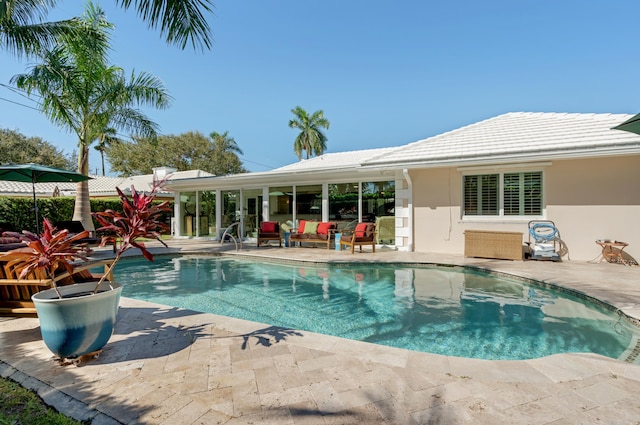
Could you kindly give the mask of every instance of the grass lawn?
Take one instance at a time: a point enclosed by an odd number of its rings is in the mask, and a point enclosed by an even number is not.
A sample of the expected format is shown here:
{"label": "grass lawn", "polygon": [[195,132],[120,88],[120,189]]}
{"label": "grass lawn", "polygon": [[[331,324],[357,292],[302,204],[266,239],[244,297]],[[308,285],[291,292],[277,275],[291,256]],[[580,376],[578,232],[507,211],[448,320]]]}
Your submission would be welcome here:
{"label": "grass lawn", "polygon": [[82,425],[82,423],[67,417],[57,412],[49,407],[34,393],[24,388],[13,381],[4,378],[0,378],[0,425],[12,425],[16,424],[25,425]]}

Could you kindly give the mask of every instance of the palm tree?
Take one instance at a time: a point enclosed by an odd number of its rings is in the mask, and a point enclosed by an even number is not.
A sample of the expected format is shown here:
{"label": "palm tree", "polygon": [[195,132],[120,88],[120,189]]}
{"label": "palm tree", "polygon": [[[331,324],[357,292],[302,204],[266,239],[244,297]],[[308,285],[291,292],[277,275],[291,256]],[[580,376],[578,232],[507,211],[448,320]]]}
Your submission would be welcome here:
{"label": "palm tree", "polygon": [[214,131],[209,136],[212,140],[214,144],[214,148],[216,152],[221,153],[230,152],[236,154],[243,155],[242,151],[233,137],[228,136],[229,131],[225,131],[225,132],[221,134]]}
{"label": "palm tree", "polygon": [[[101,137],[107,128],[123,129],[132,134],[154,138],[157,134],[157,125],[135,107],[145,104],[162,110],[168,107],[171,99],[160,80],[148,73],[132,74],[127,80],[122,69],[107,63],[107,54],[109,50],[109,31],[114,26],[105,20],[103,10],[88,2],[85,15],[78,19],[78,29],[85,34],[62,37],[56,47],[41,53],[41,63],[32,67],[28,73],[14,76],[11,81],[29,94],[36,91],[41,97],[40,109],[52,122],[75,133],[78,138],[78,172],[88,175],[89,146]],[[80,220],[88,231],[94,229],[90,213],[88,182],[78,183],[73,220]]]}
{"label": "palm tree", "polygon": [[[48,11],[55,7],[59,0],[0,0],[0,47],[17,55],[25,54],[30,55],[44,49],[50,48],[61,34],[68,34],[75,30],[73,19],[55,22],[44,22]],[[199,50],[210,49],[212,45],[211,32],[204,13],[212,13],[213,5],[210,0],[182,0],[178,1],[156,0],[114,0],[116,4],[127,10],[131,7],[135,8],[139,17],[146,21],[151,28],[159,28],[168,43],[177,45],[183,49],[189,44]]]}
{"label": "palm tree", "polygon": [[289,121],[289,127],[301,130],[296,138],[293,147],[295,153],[302,160],[302,151],[305,151],[307,160],[314,153],[321,156],[326,149],[327,136],[320,130],[323,128],[328,129],[330,124],[328,120],[324,117],[323,111],[319,110],[315,112],[310,116],[302,107],[298,106],[291,110],[295,117]]}
{"label": "palm tree", "polygon": [[110,146],[115,143],[120,142],[120,140],[117,136],[117,131],[114,127],[109,127],[104,129],[102,133],[99,135],[97,143],[94,149],[99,152],[100,152],[101,158],[102,176],[105,176],[105,152],[108,148]]}
{"label": "palm tree", "polygon": [[237,155],[244,155],[234,138],[228,136],[228,130],[221,134],[214,131],[209,136],[213,142],[213,155],[215,159],[215,165],[216,169],[214,174],[219,175],[242,173],[246,171]]}

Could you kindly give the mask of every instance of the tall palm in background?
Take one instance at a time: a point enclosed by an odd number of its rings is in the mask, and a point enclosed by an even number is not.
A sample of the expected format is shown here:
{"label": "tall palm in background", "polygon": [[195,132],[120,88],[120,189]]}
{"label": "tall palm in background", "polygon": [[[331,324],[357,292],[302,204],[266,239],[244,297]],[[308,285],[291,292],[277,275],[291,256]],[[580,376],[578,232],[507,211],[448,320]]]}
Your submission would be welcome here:
{"label": "tall palm in background", "polygon": [[103,131],[99,136],[96,145],[94,149],[100,153],[101,157],[102,176],[105,176],[105,153],[112,144],[117,143],[121,141],[117,136],[117,130],[112,127],[106,127]]}
{"label": "tall palm in background", "polygon": [[[0,0],[0,48],[19,56],[23,54],[30,55],[52,46],[60,35],[69,34],[75,30],[74,19],[52,22],[45,21],[48,12],[56,6],[59,0]],[[213,5],[210,0],[182,0],[178,1],[156,0],[114,0],[116,4],[124,9],[135,8],[138,15],[153,29],[160,29],[161,34],[165,36],[167,42],[178,46],[183,49],[188,45],[201,50],[210,49],[212,45],[211,30],[204,15],[212,12]]]}
{"label": "tall palm in background", "polygon": [[289,127],[295,129],[301,130],[294,142],[293,149],[298,158],[302,160],[302,153],[304,150],[307,159],[314,154],[321,156],[326,149],[327,136],[322,132],[322,128],[328,129],[330,124],[328,120],[324,117],[323,111],[319,110],[310,115],[298,105],[290,111],[296,116],[289,121]]}
{"label": "tall palm in background", "polygon": [[243,155],[243,153],[239,146],[233,137],[229,137],[229,132],[227,131],[221,134],[214,131],[209,136],[213,143],[213,153],[216,169],[213,174],[220,175],[233,174],[246,172],[242,164],[237,155]]}
{"label": "tall palm in background", "polygon": [[[109,40],[109,31],[113,26],[104,19],[104,14],[100,8],[88,2],[85,14],[78,21],[78,34],[62,36],[54,47],[39,54],[40,64],[33,66],[28,73],[13,76],[12,82],[29,94],[36,92],[41,96],[40,109],[53,123],[69,130],[78,136],[78,172],[88,175],[89,146],[98,139],[110,127],[145,137],[157,137],[157,125],[134,107],[147,105],[160,109],[167,108],[171,100],[160,80],[147,73],[132,74],[127,80],[122,69],[108,64]],[[94,230],[90,212],[88,182],[78,183],[73,220],[81,221],[87,230]]]}

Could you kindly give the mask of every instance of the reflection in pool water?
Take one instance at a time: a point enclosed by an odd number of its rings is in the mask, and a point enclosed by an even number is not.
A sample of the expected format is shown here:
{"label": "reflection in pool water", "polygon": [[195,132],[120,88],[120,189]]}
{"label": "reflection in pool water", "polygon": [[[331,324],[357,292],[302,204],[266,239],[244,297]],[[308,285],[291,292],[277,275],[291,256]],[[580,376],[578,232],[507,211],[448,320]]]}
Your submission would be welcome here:
{"label": "reflection in pool water", "polygon": [[566,352],[592,352],[615,358],[626,358],[626,351],[637,342],[638,329],[610,311],[566,294],[545,289],[533,285],[460,268],[438,267],[409,267],[398,265],[298,265],[204,256],[166,257],[158,256],[153,263],[134,259],[123,261],[116,272],[116,280],[126,283],[122,295],[152,302],[346,338],[413,350],[454,356],[489,359],[526,359]]}

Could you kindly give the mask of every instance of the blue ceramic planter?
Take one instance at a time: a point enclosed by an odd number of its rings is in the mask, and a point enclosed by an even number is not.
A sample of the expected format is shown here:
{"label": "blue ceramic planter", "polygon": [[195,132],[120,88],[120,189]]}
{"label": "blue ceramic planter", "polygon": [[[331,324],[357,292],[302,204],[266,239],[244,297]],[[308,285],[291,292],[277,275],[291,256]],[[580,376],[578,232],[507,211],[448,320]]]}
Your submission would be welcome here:
{"label": "blue ceramic planter", "polygon": [[42,291],[32,296],[39,318],[42,337],[47,347],[57,356],[61,358],[73,358],[96,351],[104,347],[113,333],[122,287],[119,283],[105,282],[100,286],[100,293],[75,296],[77,294],[90,293],[95,288],[96,282],[89,282],[74,285],[64,286],[58,288],[64,298],[59,299],[54,289]]}

